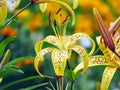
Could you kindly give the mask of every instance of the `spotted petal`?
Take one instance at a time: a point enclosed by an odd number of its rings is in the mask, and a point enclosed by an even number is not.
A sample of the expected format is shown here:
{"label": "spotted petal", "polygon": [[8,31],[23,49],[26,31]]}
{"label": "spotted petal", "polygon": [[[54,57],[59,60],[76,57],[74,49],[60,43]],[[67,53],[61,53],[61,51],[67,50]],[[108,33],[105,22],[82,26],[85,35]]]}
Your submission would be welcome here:
{"label": "spotted petal", "polygon": [[115,43],[116,49],[115,47],[116,52],[120,55],[120,36],[118,36],[115,41]]}
{"label": "spotted petal", "polygon": [[108,90],[108,88],[113,77],[117,68],[111,67],[106,67],[105,69],[102,77],[101,90]]}
{"label": "spotted petal", "polygon": [[[88,58],[89,62],[88,67],[98,66],[103,65],[110,66],[114,66],[114,64],[112,64],[109,60],[105,59],[105,57],[101,55],[96,55],[98,56],[92,56]],[[74,70],[74,73],[76,73],[80,70],[84,68],[84,62],[82,62],[76,66]]]}
{"label": "spotted petal", "polygon": [[[111,62],[115,64],[117,65],[115,66],[119,66],[120,64],[119,56],[118,58],[115,54],[115,53],[112,52],[109,48],[104,45],[105,44],[100,42],[100,37],[97,37],[97,42],[99,46],[99,47],[103,53],[106,59],[107,59]],[[116,45],[118,49],[117,50],[119,50],[119,46],[117,45]],[[117,51],[117,52],[118,52],[119,51]]]}
{"label": "spotted petal", "polygon": [[74,43],[78,40],[84,38],[89,38],[92,43],[92,49],[89,54],[90,55],[92,55],[95,49],[95,43],[87,34],[81,33],[75,33],[77,34],[73,34],[70,39],[72,41],[69,43]]}
{"label": "spotted petal", "polygon": [[37,53],[37,56],[35,57],[34,66],[36,70],[41,77],[47,77],[51,78],[48,76],[46,76],[40,73],[39,68],[39,66],[43,64],[44,62],[44,55],[50,52],[54,51],[55,48],[46,48]]}
{"label": "spotted petal", "polygon": [[78,53],[81,57],[81,59],[82,59],[84,63],[84,67],[82,72],[80,73],[85,73],[88,67],[88,55],[84,48],[81,47],[81,46],[75,45],[77,46],[73,46],[72,49],[73,50]]}
{"label": "spotted petal", "polygon": [[49,43],[59,48],[61,47],[60,44],[60,42],[58,38],[52,35],[48,36],[44,39],[44,41]]}
{"label": "spotted petal", "polygon": [[41,49],[43,44],[43,40],[42,40],[38,42],[37,42],[34,47],[36,53],[38,53]]}
{"label": "spotted petal", "polygon": [[66,62],[68,58],[68,54],[67,50],[54,50],[52,53],[52,61],[55,72],[57,76],[64,76],[65,69],[66,65]]}
{"label": "spotted petal", "polygon": [[0,5],[1,3],[0,8],[0,22],[4,21],[7,16],[7,6],[5,0],[0,0]]}
{"label": "spotted petal", "polygon": [[39,4],[41,12],[44,13],[47,7],[47,3],[42,3],[44,4]]}

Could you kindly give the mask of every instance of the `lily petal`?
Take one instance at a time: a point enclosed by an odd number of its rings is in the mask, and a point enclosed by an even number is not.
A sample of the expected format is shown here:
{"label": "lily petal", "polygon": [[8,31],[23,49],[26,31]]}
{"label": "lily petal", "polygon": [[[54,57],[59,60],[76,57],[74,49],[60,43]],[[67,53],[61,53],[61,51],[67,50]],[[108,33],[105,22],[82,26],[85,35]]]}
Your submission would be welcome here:
{"label": "lily petal", "polygon": [[38,42],[37,42],[34,47],[36,53],[38,53],[41,49],[43,44],[43,40],[42,40]]}
{"label": "lily petal", "polygon": [[42,75],[44,74],[40,73],[39,68],[39,66],[43,64],[44,60],[44,55],[50,52],[54,51],[55,48],[46,48],[37,53],[36,58],[35,56],[34,66],[36,70],[41,77],[45,77],[52,78],[50,76]]}
{"label": "lily petal", "polygon": [[0,84],[2,82],[2,78],[0,78]]}
{"label": "lily petal", "polygon": [[82,59],[84,63],[84,67],[81,73],[81,74],[85,73],[88,67],[88,55],[84,48],[81,47],[77,45],[75,46],[73,46],[72,49],[73,50],[78,53],[81,57],[81,59]]}
{"label": "lily petal", "polygon": [[52,53],[52,61],[55,72],[57,76],[64,76],[65,69],[66,65],[66,62],[68,58],[68,54],[67,50],[54,50]]}
{"label": "lily petal", "polygon": [[[71,36],[63,36],[61,37],[62,41],[63,44],[65,49],[68,49],[66,48],[70,47],[71,43]],[[67,43],[66,44],[66,42],[67,42]]]}
{"label": "lily petal", "polygon": [[73,0],[73,9],[76,9],[78,6],[78,0]]}
{"label": "lily petal", "polygon": [[120,36],[115,39],[115,43],[116,49],[115,50],[120,56]]}
{"label": "lily petal", "polygon": [[93,8],[93,10],[94,16],[96,21],[101,35],[104,40],[105,45],[107,45],[110,50],[115,51],[115,46],[111,35],[110,34],[110,33],[107,28],[102,19],[102,18],[96,8]]}
{"label": "lily petal", "polygon": [[[103,65],[110,66],[114,66],[109,60],[105,59],[105,57],[101,55],[96,55],[98,56],[92,56],[88,58],[89,62],[88,67],[98,66]],[[76,66],[74,70],[74,73],[76,73],[80,70],[83,69],[84,65],[84,62],[82,62]]]}
{"label": "lily petal", "polygon": [[111,67],[106,67],[103,74],[102,79],[101,86],[101,90],[108,90],[108,88],[113,77],[117,68]]}
{"label": "lily petal", "polygon": [[39,4],[41,12],[44,13],[45,12],[47,7],[47,3],[42,3],[44,4]]}
{"label": "lily petal", "polygon": [[61,47],[60,44],[60,42],[58,38],[52,35],[47,36],[44,40],[44,41],[49,43],[59,48]]}
{"label": "lily petal", "polygon": [[7,8],[5,0],[1,0],[0,3],[1,3],[0,8],[0,22],[4,21],[7,16]]}
{"label": "lily petal", "polygon": [[[117,66],[119,66],[120,64],[119,56],[118,58],[109,48],[104,45],[104,43],[100,43],[100,37],[97,37],[97,42],[99,47],[103,53],[106,59],[107,59],[111,62],[115,64]],[[116,50],[119,50],[119,47],[117,47],[118,49]]]}
{"label": "lily petal", "polygon": [[81,33],[75,33],[77,34],[73,34],[70,39],[72,41],[69,43],[74,43],[78,40],[84,38],[89,38],[92,44],[92,49],[89,53],[89,55],[92,55],[95,49],[95,43],[92,38],[90,38],[87,34]]}

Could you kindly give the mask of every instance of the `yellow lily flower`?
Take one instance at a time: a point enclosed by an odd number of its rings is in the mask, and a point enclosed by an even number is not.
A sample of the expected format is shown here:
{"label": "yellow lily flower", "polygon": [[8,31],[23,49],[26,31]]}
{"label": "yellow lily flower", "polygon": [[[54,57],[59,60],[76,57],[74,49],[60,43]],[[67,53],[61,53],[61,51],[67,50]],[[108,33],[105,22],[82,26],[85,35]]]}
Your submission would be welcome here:
{"label": "yellow lily flower", "polygon": [[[35,59],[34,65],[36,70],[40,75],[42,77],[46,77],[40,73],[38,69],[38,66],[41,64],[43,64],[44,60],[43,56],[48,53],[51,52],[52,54],[52,62],[55,72],[57,76],[64,76],[64,72],[66,67],[66,63],[69,58],[70,58],[72,50],[78,53],[81,57],[84,62],[84,68],[82,72],[83,73],[87,70],[88,62],[88,56],[91,55],[92,54],[94,50],[94,46],[93,47],[92,51],[88,54],[90,55],[88,55],[84,48],[79,45],[74,44],[78,39],[85,38],[90,38],[90,39],[92,42],[93,43],[93,41],[88,35],[81,33],[77,33],[75,34],[71,35],[73,36],[59,36],[59,37],[51,35],[46,37],[45,39],[38,42],[35,46],[35,50],[37,54],[36,58]],[[55,46],[56,46],[56,48],[52,47],[44,48],[46,49],[41,49],[42,47],[43,42],[47,42]],[[95,45],[94,43],[93,46],[94,45]]]}
{"label": "yellow lily flower", "polygon": [[[39,5],[40,7],[41,12],[44,13],[46,11],[47,7],[47,3],[40,3]],[[78,6],[78,0],[73,0],[73,9],[76,9]],[[41,0],[30,0],[34,2],[39,2],[40,1],[41,2]],[[53,0],[43,0],[46,1],[51,1],[49,2],[54,1],[54,0]],[[57,3],[58,0],[55,0]]]}
{"label": "yellow lily flower", "polygon": [[[104,39],[105,36],[103,34],[101,36],[97,37],[97,42],[100,49],[103,52],[103,55],[95,55],[95,56],[90,56],[88,59],[89,60],[89,64],[88,67],[93,67],[93,66],[100,66],[100,65],[105,65],[105,66],[108,66],[105,68],[104,72],[103,71],[102,82],[101,82],[101,90],[108,90],[110,83],[115,73],[115,71],[120,68],[120,58],[119,58],[119,55],[120,55],[120,36],[119,33],[117,32],[118,27],[120,26],[120,17],[113,23],[111,25],[109,29],[107,29],[107,31],[103,31],[106,30],[106,29],[104,29],[105,27],[102,20],[101,17],[97,17],[97,20],[96,21],[100,23],[97,23],[99,25],[99,29],[101,29],[100,31],[101,31],[102,33],[106,34],[106,33],[110,33],[110,36],[108,35],[109,37],[106,36],[106,39]],[[106,39],[109,38],[109,37],[112,36],[112,40],[114,40],[113,43],[115,45],[115,51],[116,53],[115,53],[112,51],[113,49],[111,50],[111,47],[108,47],[106,44],[109,42],[105,43],[105,40],[107,41]],[[74,70],[74,73],[78,72],[80,70],[83,68],[83,62],[78,65]],[[94,11],[94,14],[96,14],[96,9],[94,9],[95,11]],[[97,16],[99,14],[97,10]],[[111,41],[110,41],[111,44]],[[96,18],[96,17],[95,17]],[[109,31],[108,30],[109,30]],[[107,32],[108,31],[108,32]]]}
{"label": "yellow lily flower", "polygon": [[[56,23],[56,20],[54,20],[55,22],[50,18],[49,18],[51,23],[50,23],[55,34],[55,37],[54,35],[50,35],[48,36],[43,40],[41,40],[35,44],[35,50],[37,54],[35,58],[34,65],[34,66],[36,70],[42,78],[43,77],[50,77],[46,75],[44,75],[39,71],[38,67],[43,64],[44,60],[44,55],[51,52],[52,63],[53,65],[56,76],[64,76],[65,69],[66,67],[66,63],[68,59],[70,59],[72,51],[72,50],[76,52],[80,57],[81,55],[81,57],[84,62],[84,68],[82,72],[80,73],[85,73],[87,69],[88,65],[88,56],[92,54],[94,52],[95,46],[94,41],[87,35],[83,33],[77,33],[70,36],[66,36],[66,22],[67,24],[66,20],[68,19],[68,16],[67,16],[64,22],[60,23],[62,22]],[[93,44],[92,49],[89,54],[86,51],[82,46],[76,44],[76,41],[82,38],[89,38],[91,40],[92,44]],[[55,46],[56,47],[52,47],[42,48],[44,42],[46,42]],[[62,29],[61,25],[65,26],[63,27],[63,31],[60,29]],[[60,11],[56,14],[58,15]],[[58,21],[60,21],[59,19]],[[58,28],[57,26],[58,24]]]}
{"label": "yellow lily flower", "polygon": [[7,8],[5,0],[0,0],[0,22],[4,21],[7,16]]}

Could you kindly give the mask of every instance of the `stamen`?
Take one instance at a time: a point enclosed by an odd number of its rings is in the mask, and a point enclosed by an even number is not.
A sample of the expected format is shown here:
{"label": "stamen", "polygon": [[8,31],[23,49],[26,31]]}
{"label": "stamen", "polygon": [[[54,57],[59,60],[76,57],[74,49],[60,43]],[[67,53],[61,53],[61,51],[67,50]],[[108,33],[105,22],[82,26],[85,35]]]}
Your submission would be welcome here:
{"label": "stamen", "polygon": [[56,15],[61,11],[61,7],[56,13]]}
{"label": "stamen", "polygon": [[72,13],[68,13],[66,17],[66,18],[72,15],[70,14]]}
{"label": "stamen", "polygon": [[51,12],[49,12],[48,19],[49,26],[51,23],[51,18],[50,20],[51,14]]}
{"label": "stamen", "polygon": [[67,18],[61,23],[63,24],[69,19]]}
{"label": "stamen", "polygon": [[30,0],[31,2],[35,4],[48,3],[52,3],[52,2],[61,4],[62,5],[71,13],[72,19],[72,25],[74,25],[75,21],[75,16],[74,12],[69,5],[59,0]]}
{"label": "stamen", "polygon": [[54,26],[56,27],[57,26],[56,21],[55,19],[54,21]]}

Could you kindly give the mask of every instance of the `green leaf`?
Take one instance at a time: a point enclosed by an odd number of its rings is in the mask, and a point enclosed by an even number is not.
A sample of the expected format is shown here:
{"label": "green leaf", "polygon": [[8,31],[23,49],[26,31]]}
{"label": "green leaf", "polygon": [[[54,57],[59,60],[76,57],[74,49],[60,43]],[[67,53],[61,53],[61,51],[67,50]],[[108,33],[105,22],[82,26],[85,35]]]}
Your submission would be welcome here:
{"label": "green leaf", "polygon": [[75,81],[76,80],[78,75],[76,74],[71,70],[66,70],[65,75],[66,76],[68,80],[73,81]]}
{"label": "green leaf", "polygon": [[49,83],[41,83],[43,84],[39,84],[28,87],[23,89],[18,89],[21,90],[32,90],[41,86],[44,86],[48,84]]}
{"label": "green leaf", "polygon": [[11,51],[8,49],[5,54],[0,64],[0,68],[1,67],[6,63],[9,61],[11,55]]}
{"label": "green leaf", "polygon": [[13,65],[20,61],[24,61],[30,59],[34,59],[34,57],[28,56],[24,57],[22,57],[16,58],[12,60],[3,66],[1,69],[9,67],[11,65]]}
{"label": "green leaf", "polygon": [[14,72],[23,73],[25,73],[21,70],[16,68],[6,68],[8,69],[1,70],[0,73],[0,77],[4,77],[9,74]]}
{"label": "green leaf", "polygon": [[14,40],[15,40],[16,37],[14,35],[13,37],[9,37],[1,42],[0,45],[0,57],[1,57],[5,49],[8,44],[9,43]]}
{"label": "green leaf", "polygon": [[4,85],[0,87],[0,90],[4,90],[8,87],[14,85],[25,81],[34,79],[39,78],[41,77],[39,76],[31,76],[29,77],[15,81]]}
{"label": "green leaf", "polygon": [[4,77],[12,72],[16,72],[23,73],[23,71],[19,69],[18,68],[16,65],[13,65],[20,61],[31,59],[31,58],[34,59],[33,57],[29,56],[25,57],[22,57],[14,59],[9,62],[0,68],[0,77]]}
{"label": "green leaf", "polygon": [[4,20],[4,21],[0,23],[0,30],[2,30],[6,25],[5,24],[6,20]]}

